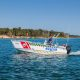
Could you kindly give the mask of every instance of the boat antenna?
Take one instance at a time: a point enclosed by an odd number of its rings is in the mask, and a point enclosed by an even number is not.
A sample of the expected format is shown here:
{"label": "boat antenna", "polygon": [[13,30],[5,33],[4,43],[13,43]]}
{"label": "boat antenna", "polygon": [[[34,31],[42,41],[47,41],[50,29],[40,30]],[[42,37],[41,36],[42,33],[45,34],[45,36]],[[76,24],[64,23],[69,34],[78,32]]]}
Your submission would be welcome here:
{"label": "boat antenna", "polygon": [[56,41],[56,45],[57,43],[57,39],[56,38],[61,34],[59,33],[55,36],[54,34],[53,38],[55,38],[54,41]]}

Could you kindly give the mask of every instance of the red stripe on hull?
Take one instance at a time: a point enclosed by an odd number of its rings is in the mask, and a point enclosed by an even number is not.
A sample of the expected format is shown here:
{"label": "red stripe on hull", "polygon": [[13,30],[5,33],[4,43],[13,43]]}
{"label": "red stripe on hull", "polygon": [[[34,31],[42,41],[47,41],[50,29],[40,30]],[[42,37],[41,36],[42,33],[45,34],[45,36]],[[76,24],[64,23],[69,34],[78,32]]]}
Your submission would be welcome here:
{"label": "red stripe on hull", "polygon": [[23,48],[26,49],[30,49],[30,44],[27,42],[22,41],[20,42]]}

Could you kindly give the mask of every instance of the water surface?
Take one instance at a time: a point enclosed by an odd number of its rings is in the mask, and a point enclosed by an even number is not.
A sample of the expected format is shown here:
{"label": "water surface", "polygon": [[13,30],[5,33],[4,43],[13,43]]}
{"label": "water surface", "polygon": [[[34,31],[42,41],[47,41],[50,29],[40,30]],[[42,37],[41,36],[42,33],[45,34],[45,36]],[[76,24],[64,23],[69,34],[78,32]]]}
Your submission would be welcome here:
{"label": "water surface", "polygon": [[[0,80],[80,80],[80,39],[77,39],[73,38],[75,39],[70,39],[68,43],[72,48],[72,50],[71,55],[53,55],[47,56],[38,54],[26,53],[27,54],[23,53],[17,53],[16,48],[15,50],[10,40],[12,39],[0,39]],[[30,39],[30,41],[39,42],[43,43],[44,41],[44,39]],[[66,43],[66,39],[58,39],[58,43],[59,41],[61,45],[65,43]]]}

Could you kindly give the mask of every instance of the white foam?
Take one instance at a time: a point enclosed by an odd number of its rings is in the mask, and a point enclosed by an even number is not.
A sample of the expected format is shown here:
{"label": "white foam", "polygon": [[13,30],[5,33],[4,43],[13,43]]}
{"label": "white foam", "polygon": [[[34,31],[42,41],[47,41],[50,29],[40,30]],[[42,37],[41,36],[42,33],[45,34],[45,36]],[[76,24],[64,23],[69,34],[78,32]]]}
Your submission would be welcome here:
{"label": "white foam", "polygon": [[76,51],[78,52],[72,52],[68,55],[80,55],[80,51]]}

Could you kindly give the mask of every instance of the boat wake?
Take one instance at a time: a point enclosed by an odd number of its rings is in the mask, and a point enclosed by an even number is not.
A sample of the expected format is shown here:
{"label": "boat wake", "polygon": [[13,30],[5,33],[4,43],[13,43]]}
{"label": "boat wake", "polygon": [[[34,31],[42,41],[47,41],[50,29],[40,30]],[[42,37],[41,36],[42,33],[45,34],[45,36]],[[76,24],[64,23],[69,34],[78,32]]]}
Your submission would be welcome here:
{"label": "boat wake", "polygon": [[78,52],[72,52],[68,55],[80,55],[80,51],[76,51]]}
{"label": "boat wake", "polygon": [[[34,53],[36,54],[30,53],[23,53],[19,54],[17,52],[14,56],[13,54],[13,58],[14,60],[18,60],[22,61],[27,59],[32,60],[36,59],[37,60],[41,60],[45,58],[49,59],[50,58],[57,58],[55,57],[60,58],[65,58],[69,56],[65,55],[55,55],[57,54],[53,55],[46,55],[38,54]],[[80,55],[80,51],[76,51],[78,52],[72,52],[68,55],[71,56],[75,56]]]}

